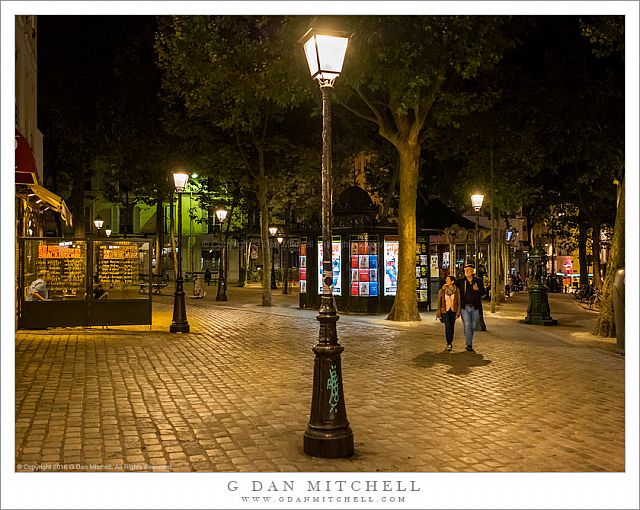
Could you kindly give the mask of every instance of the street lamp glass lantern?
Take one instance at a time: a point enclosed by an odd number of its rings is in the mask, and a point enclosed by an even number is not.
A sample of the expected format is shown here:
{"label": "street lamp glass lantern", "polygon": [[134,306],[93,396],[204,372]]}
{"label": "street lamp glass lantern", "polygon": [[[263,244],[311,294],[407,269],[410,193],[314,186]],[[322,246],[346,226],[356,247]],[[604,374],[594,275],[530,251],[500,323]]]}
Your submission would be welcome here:
{"label": "street lamp glass lantern", "polygon": [[101,229],[104,223],[104,221],[99,214],[94,220],[94,224],[97,230]]}
{"label": "street lamp glass lantern", "polygon": [[483,204],[484,195],[482,194],[472,194],[471,197],[472,205],[475,211],[479,212]]}
{"label": "street lamp glass lantern", "polygon": [[271,236],[275,236],[278,230],[277,227],[269,227],[269,229],[268,229]]}
{"label": "street lamp glass lantern", "polygon": [[105,230],[105,233],[107,237],[111,237],[110,236],[112,232],[112,230],[107,226]]}
{"label": "street lamp glass lantern", "polygon": [[281,245],[284,239],[282,236],[278,236],[280,237],[277,237],[277,242]]}
{"label": "street lamp glass lantern", "polygon": [[218,208],[216,211],[216,216],[218,220],[220,223],[224,222],[227,216],[227,210],[223,208]]}
{"label": "street lamp glass lantern", "polygon": [[340,75],[343,65],[350,34],[344,32],[329,30],[311,28],[300,40],[304,47],[305,54],[312,79],[317,79],[322,83],[331,83]]}
{"label": "street lamp glass lantern", "polygon": [[177,172],[173,173],[174,182],[175,188],[177,192],[182,193],[186,186],[187,182],[189,178],[189,173],[180,171],[182,172]]}

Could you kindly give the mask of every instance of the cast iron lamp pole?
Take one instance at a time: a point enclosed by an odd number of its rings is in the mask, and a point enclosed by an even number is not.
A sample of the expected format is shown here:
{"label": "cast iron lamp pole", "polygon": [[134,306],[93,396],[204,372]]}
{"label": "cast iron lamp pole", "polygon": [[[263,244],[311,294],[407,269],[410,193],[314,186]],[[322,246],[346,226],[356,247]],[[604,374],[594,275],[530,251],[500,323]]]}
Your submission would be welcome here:
{"label": "cast iron lamp pole", "polygon": [[472,194],[471,197],[472,205],[475,211],[476,217],[476,224],[475,247],[475,264],[477,269],[479,265],[479,213],[483,204],[484,194]]}
{"label": "cast iron lamp pole", "polygon": [[178,197],[177,216],[178,214],[178,246],[176,288],[174,294],[174,300],[173,319],[170,328],[170,333],[187,333],[191,330],[187,319],[185,297],[183,286],[182,269],[182,195],[189,177],[189,174],[185,172],[177,172],[173,174],[175,187]]}
{"label": "cast iron lamp pole", "polygon": [[[271,247],[271,289],[277,289],[276,276],[274,262],[274,258],[275,246],[272,246]],[[269,227],[269,232],[271,236],[271,244],[273,245],[273,239],[277,233],[277,227]]]}
{"label": "cast iron lamp pole", "polygon": [[224,243],[222,233],[222,227],[227,215],[227,211],[223,208],[216,209],[216,216],[221,225],[220,230],[221,243],[220,254],[221,252],[218,280],[218,285],[216,301],[227,301],[226,288],[225,266],[226,248],[226,243]]}
{"label": "cast iron lamp pole", "polygon": [[282,246],[284,239],[281,233],[277,238],[279,249],[279,265],[283,279],[283,294],[287,294],[287,277],[286,270],[283,270],[283,261]]}
{"label": "cast iron lamp pole", "polygon": [[[483,203],[484,195],[482,194],[473,194],[471,197],[472,205],[475,211],[476,215],[476,224],[475,247],[475,257],[476,275],[479,271],[479,261],[480,257],[479,248],[479,213]],[[480,331],[486,331],[486,324],[484,320],[482,302],[482,298],[481,296],[479,312]]]}
{"label": "cast iron lamp pole", "polygon": [[103,226],[104,222],[100,215],[96,216],[96,217],[93,222],[97,230],[98,236],[99,239],[100,237],[100,231]]}
{"label": "cast iron lamp pole", "polygon": [[331,173],[331,112],[330,99],[334,81],[340,74],[350,35],[342,32],[316,30],[312,28],[301,39],[312,78],[317,79],[321,89],[323,109],[322,198],[322,232],[323,248],[322,295],[318,318],[320,329],[318,343],[313,349],[315,353],[313,389],[310,418],[304,437],[304,451],[307,455],[329,458],[348,457],[354,454],[354,439],[347,417],[342,384],[341,355],[344,347],[338,343],[336,327],[338,316],[333,295],[332,246],[332,196]]}

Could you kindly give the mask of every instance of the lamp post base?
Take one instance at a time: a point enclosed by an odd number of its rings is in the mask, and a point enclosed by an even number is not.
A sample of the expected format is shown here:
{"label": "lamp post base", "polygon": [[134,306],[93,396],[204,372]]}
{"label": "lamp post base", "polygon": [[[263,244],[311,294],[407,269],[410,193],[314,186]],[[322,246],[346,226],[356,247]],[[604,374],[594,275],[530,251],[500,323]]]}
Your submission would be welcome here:
{"label": "lamp post base", "polygon": [[525,324],[530,324],[548,326],[553,326],[558,324],[558,321],[552,318],[550,312],[550,307],[548,301],[548,292],[546,286],[536,285],[529,289],[529,301],[527,315],[523,322]]}
{"label": "lamp post base", "polygon": [[186,322],[182,323],[172,323],[170,326],[170,332],[173,333],[189,333],[190,331],[190,325]]}
{"label": "lamp post base", "polygon": [[336,329],[337,316],[333,310],[322,308],[317,318],[321,326],[319,342],[313,349],[315,353],[313,389],[310,418],[307,428],[304,434],[304,452],[311,456],[327,458],[336,458],[353,456],[354,450],[354,443],[353,434],[347,418],[342,382],[341,363],[341,357],[344,347],[338,343]]}
{"label": "lamp post base", "polygon": [[315,429],[308,427],[304,434],[304,453],[311,456],[325,458],[343,458],[352,456],[354,453],[354,440],[351,428],[348,425],[346,429],[341,429],[324,431],[320,429]]}
{"label": "lamp post base", "polygon": [[223,276],[222,273],[220,277],[219,277],[217,293],[216,297],[216,301],[227,301],[226,288],[226,281]]}
{"label": "lamp post base", "polygon": [[183,281],[181,276],[178,276],[176,283],[177,290],[174,294],[174,305],[172,322],[170,326],[170,333],[189,333],[190,327],[187,319],[186,310],[185,295],[183,289]]}

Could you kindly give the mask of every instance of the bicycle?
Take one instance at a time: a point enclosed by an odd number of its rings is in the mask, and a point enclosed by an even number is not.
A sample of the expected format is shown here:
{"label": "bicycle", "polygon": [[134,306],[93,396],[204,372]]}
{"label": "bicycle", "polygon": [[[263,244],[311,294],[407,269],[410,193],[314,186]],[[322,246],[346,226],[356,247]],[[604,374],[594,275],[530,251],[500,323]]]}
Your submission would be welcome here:
{"label": "bicycle", "polygon": [[589,308],[597,308],[599,309],[602,299],[602,293],[600,290],[596,290],[590,297],[588,301],[588,304]]}

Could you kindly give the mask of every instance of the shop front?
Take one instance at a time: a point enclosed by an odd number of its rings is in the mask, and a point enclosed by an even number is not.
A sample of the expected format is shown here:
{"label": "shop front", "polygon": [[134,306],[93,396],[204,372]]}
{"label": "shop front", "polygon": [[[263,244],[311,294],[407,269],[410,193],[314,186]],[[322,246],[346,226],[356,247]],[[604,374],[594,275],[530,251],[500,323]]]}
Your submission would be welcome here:
{"label": "shop front", "polygon": [[20,268],[18,282],[18,329],[104,325],[150,325],[152,320],[151,299],[151,282],[143,276],[151,274],[151,255],[152,239],[104,239],[22,238],[20,242]]}

